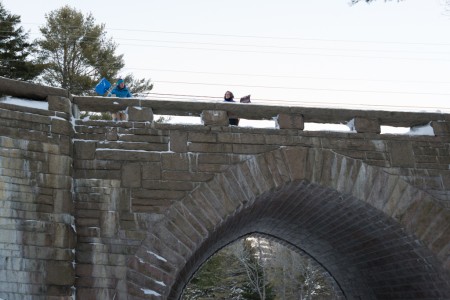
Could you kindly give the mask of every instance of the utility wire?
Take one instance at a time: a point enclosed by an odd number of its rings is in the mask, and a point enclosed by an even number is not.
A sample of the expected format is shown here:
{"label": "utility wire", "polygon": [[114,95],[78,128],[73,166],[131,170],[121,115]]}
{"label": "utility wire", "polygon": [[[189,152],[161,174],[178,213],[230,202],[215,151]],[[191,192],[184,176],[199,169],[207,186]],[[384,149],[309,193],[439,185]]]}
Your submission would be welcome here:
{"label": "utility wire", "polygon": [[168,72],[178,73],[199,74],[217,75],[236,76],[256,77],[279,78],[293,78],[304,79],[327,80],[354,81],[380,82],[410,83],[418,83],[441,84],[449,84],[449,81],[425,81],[403,80],[372,79],[354,78],[323,77],[310,76],[280,75],[266,74],[244,73],[232,73],[218,72],[196,71],[179,70],[169,69],[148,68],[130,67],[124,67],[124,69],[149,71]]}
{"label": "utility wire", "polygon": [[395,94],[420,95],[450,96],[450,93],[443,93],[421,92],[394,91],[387,91],[365,90],[338,89],[322,88],[295,87],[283,86],[275,86],[253,85],[230,84],[214,83],[188,82],[180,81],[158,81],[160,80],[154,82],[157,83],[183,84],[192,85],[201,85],[222,86],[245,87],[255,88],[278,89],[301,90],[322,91],[343,92],[366,93],[372,93]]}
{"label": "utility wire", "polygon": [[[273,49],[289,49],[312,50],[325,50],[340,51],[363,52],[375,52],[398,53],[425,54],[444,54],[448,56],[449,52],[441,51],[422,51],[400,50],[391,50],[369,49],[341,48],[319,47],[310,47],[288,46],[271,45],[251,44],[222,43],[206,42],[183,41],[165,40],[145,39],[129,38],[114,38],[114,41],[122,40],[126,41],[149,42],[165,43],[182,44],[206,45],[211,46],[222,46],[245,47],[272,48]],[[120,45],[143,46],[150,46],[152,45],[140,44],[120,44]],[[0,31],[0,33],[11,33],[11,31]],[[97,36],[92,36],[93,41],[97,39]],[[90,38],[87,34],[84,38]],[[7,35],[0,35],[0,36],[7,37]],[[31,34],[37,34],[36,32]]]}
{"label": "utility wire", "polygon": [[[359,104],[343,102],[314,101],[303,101],[295,100],[277,99],[273,99],[255,98],[257,99],[252,99],[252,103],[259,103],[264,104],[271,103],[292,105],[293,106],[303,106],[320,105],[328,107],[341,107],[345,106],[350,107],[360,107],[362,106],[367,107],[390,108],[424,109],[439,110],[448,110],[450,107],[434,106],[429,106],[429,107],[410,105],[412,104],[404,105],[395,105],[375,104],[371,103],[365,104]],[[140,94],[145,96],[145,97],[157,100],[176,100],[183,101],[181,100],[190,101],[197,100],[200,98],[206,98],[202,101],[209,100],[216,100],[216,102],[221,102],[223,101],[220,97],[216,96],[187,95],[179,94],[174,94],[154,93],[150,91],[150,92]]]}
{"label": "utility wire", "polygon": [[[305,38],[299,37],[284,37],[270,36],[248,35],[240,35],[224,34],[210,33],[188,32],[173,31],[153,30],[123,28],[122,28],[105,27],[106,32],[109,30],[113,31],[136,32],[158,33],[176,35],[184,35],[207,36],[226,37],[263,39],[284,40],[316,41],[325,42],[333,42],[356,43],[363,43],[384,44],[407,45],[420,45],[443,46],[450,46],[450,43],[417,42],[384,41],[356,40],[334,39]],[[24,22],[20,24],[28,24],[33,25],[44,26],[47,24],[38,23]]]}
{"label": "utility wire", "polygon": [[[405,83],[415,83],[438,84],[448,84],[448,81],[427,81],[411,80],[375,79],[353,78],[326,77],[322,77],[303,75],[305,76],[285,75],[264,74],[248,73],[235,73],[199,71],[182,70],[170,69],[150,68],[130,67],[123,67],[124,70],[156,71],[161,72],[180,73],[195,74],[204,74],[222,76],[235,76],[256,77],[279,78],[289,78],[323,80],[355,81],[376,82]],[[24,62],[24,61],[16,59],[0,59],[0,62]],[[92,65],[92,67],[103,67],[105,64],[95,64],[97,65]],[[28,62],[33,62],[31,61],[25,61]]]}

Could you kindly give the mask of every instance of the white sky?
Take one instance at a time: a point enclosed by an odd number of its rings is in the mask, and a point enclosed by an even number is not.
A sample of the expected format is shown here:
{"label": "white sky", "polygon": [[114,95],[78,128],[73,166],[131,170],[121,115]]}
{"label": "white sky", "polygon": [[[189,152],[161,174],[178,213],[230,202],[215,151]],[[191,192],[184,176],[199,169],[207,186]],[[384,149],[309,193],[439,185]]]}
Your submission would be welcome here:
{"label": "white sky", "polygon": [[97,23],[105,24],[107,33],[119,46],[117,54],[123,54],[126,66],[122,74],[132,73],[137,77],[151,78],[155,85],[152,94],[175,94],[216,97],[220,100],[226,90],[232,90],[237,98],[251,93],[253,103],[378,109],[450,112],[450,34],[450,17],[442,0],[410,0],[386,2],[379,0],[369,5],[365,3],[349,6],[349,0],[284,0],[278,1],[256,0],[204,0],[90,1],[80,0],[74,1],[52,0],[39,1],[19,0],[3,0],[4,7],[12,13],[21,16],[22,26],[29,31],[32,39],[39,37],[38,26],[45,25],[45,14],[68,4],[86,14],[91,12]]}

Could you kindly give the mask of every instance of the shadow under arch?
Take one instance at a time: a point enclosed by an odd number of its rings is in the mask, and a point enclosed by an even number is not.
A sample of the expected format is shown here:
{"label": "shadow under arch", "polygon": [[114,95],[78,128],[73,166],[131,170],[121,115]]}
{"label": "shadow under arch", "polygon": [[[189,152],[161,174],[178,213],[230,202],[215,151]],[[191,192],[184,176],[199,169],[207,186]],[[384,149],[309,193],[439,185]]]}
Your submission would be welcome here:
{"label": "shadow under arch", "polygon": [[[338,283],[347,299],[381,299],[420,298],[435,299],[450,298],[449,274],[442,259],[442,249],[446,250],[447,244],[438,249],[431,247],[427,238],[432,228],[438,228],[425,213],[437,204],[424,193],[407,184],[397,176],[388,174],[380,168],[366,165],[360,161],[325,150],[309,149],[295,147],[258,155],[219,174],[211,181],[201,185],[187,197],[171,207],[163,221],[154,227],[136,254],[139,260],[146,263],[145,269],[134,261],[130,263],[127,275],[128,288],[142,284],[139,274],[147,278],[145,283],[158,282],[158,295],[165,299],[178,299],[195,271],[213,254],[236,238],[256,231],[283,240],[306,252],[325,268]],[[448,209],[435,210],[444,220],[448,220]],[[448,225],[437,236],[448,235]],[[426,208],[421,207],[422,202],[427,204]]]}

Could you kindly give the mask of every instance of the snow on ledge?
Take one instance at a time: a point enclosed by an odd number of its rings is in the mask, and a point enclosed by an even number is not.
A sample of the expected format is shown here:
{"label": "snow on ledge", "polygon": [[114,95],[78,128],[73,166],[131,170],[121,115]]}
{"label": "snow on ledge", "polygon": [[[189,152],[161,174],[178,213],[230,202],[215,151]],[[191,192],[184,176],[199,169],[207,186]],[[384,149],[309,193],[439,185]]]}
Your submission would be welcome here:
{"label": "snow on ledge", "polygon": [[385,126],[381,126],[381,134],[394,134],[399,135],[420,136],[435,136],[434,131],[431,125],[431,123],[426,124],[428,125],[420,126],[415,126],[410,128],[408,127],[401,127]]}
{"label": "snow on ledge", "polygon": [[26,107],[41,109],[48,110],[48,102],[44,101],[40,101],[27,99],[18,98],[9,96],[5,96],[5,97],[0,98],[0,103],[3,103],[16,105]]}

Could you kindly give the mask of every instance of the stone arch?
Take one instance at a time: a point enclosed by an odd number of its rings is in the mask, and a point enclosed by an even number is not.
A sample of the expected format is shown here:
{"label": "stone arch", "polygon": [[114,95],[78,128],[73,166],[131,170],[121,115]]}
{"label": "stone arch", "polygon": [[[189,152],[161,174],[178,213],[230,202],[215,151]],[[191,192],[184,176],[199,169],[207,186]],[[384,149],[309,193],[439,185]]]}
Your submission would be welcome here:
{"label": "stone arch", "polygon": [[210,181],[200,185],[181,201],[173,205],[168,211],[164,219],[153,228],[128,264],[127,281],[127,292],[135,298],[177,299],[195,271],[213,254],[231,241],[252,232],[270,235],[286,241],[307,253],[326,268],[339,284],[347,299],[450,298],[450,278],[448,270],[449,230],[450,213],[425,192],[415,188],[398,176],[389,174],[383,168],[366,165],[362,161],[346,157],[328,150],[294,147],[288,147],[255,156],[217,175]]}

